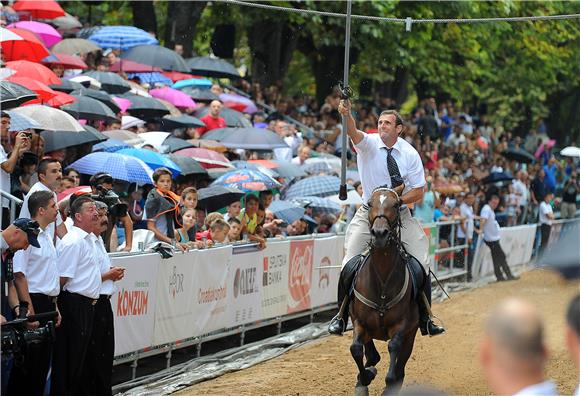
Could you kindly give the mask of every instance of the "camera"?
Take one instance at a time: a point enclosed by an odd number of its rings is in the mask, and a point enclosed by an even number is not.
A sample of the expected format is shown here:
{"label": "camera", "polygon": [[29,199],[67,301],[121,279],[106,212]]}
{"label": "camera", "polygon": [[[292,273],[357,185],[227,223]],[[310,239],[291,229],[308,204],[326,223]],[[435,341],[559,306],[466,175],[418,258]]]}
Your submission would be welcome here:
{"label": "camera", "polygon": [[97,185],[95,188],[99,194],[92,194],[91,197],[95,200],[97,200],[106,204],[108,208],[109,214],[114,217],[123,217],[127,215],[128,208],[127,204],[121,202],[118,195],[114,192],[106,188],[101,185]]}

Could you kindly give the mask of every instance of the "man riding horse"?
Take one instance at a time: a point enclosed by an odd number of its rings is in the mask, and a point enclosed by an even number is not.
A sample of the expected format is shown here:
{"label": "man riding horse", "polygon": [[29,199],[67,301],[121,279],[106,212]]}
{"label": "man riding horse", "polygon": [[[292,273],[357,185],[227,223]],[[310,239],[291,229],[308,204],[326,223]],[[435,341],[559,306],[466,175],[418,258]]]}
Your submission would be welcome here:
{"label": "man riding horse", "polygon": [[[403,120],[396,110],[385,110],[380,114],[377,134],[368,134],[357,129],[355,120],[351,113],[351,105],[349,100],[341,100],[338,111],[347,118],[347,134],[354,144],[357,151],[357,164],[363,189],[363,200],[367,203],[375,187],[385,186],[400,191],[399,200],[401,227],[401,242],[410,260],[416,260],[423,266],[426,275],[422,293],[418,293],[417,301],[420,315],[419,325],[422,335],[434,336],[444,333],[445,329],[434,324],[431,317],[431,285],[429,271],[428,251],[429,243],[426,235],[417,220],[412,217],[407,206],[422,199],[426,182],[423,165],[419,153],[404,139],[399,137],[403,129]],[[358,210],[348,226],[345,237],[345,255],[343,261],[339,289],[344,286],[344,299],[340,303],[339,313],[331,320],[328,330],[331,334],[342,335],[348,321],[349,294],[354,274],[371,240],[370,226],[368,216],[368,205],[362,205]]]}

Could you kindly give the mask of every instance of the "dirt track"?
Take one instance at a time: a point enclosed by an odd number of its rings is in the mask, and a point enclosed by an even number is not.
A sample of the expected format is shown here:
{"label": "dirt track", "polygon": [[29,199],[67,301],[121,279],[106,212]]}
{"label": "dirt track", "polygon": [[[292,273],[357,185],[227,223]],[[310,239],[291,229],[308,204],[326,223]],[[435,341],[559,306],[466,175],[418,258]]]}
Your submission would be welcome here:
{"label": "dirt track", "polygon": [[[406,385],[415,383],[430,384],[456,395],[490,395],[478,363],[478,344],[486,314],[499,300],[511,296],[521,297],[536,304],[544,316],[547,343],[550,351],[550,358],[547,369],[548,376],[556,381],[562,395],[572,395],[578,379],[566,352],[564,343],[565,313],[568,301],[580,290],[580,283],[564,283],[558,276],[546,271],[535,270],[524,274],[519,281],[498,283],[474,290],[454,294],[450,300],[434,306],[435,313],[444,320],[448,330],[446,335],[430,339],[418,336],[415,348],[407,366],[405,381]],[[356,373],[356,368],[349,351],[351,332],[342,337],[328,337],[306,345],[268,362],[190,387],[177,394],[181,395],[352,395]],[[370,395],[379,394],[383,387],[387,364],[386,343],[378,342],[377,346],[383,358],[378,366],[379,374],[369,387]]]}

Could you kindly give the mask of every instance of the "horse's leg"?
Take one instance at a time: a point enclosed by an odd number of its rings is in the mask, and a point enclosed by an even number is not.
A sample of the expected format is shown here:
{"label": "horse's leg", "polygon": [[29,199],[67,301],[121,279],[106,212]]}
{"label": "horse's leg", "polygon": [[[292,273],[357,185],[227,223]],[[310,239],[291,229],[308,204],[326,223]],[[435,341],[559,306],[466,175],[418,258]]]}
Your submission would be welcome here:
{"label": "horse's leg", "polygon": [[355,389],[355,394],[360,395],[368,394],[367,386],[369,385],[376,375],[376,368],[365,368],[363,361],[364,355],[364,347],[366,336],[366,332],[363,326],[361,326],[359,322],[355,320],[353,324],[353,341],[350,348],[351,354],[359,370],[358,379]]}
{"label": "horse's leg", "polygon": [[[404,334],[398,333],[396,336],[400,335],[398,349],[395,356],[395,360],[393,363],[393,354],[391,354],[391,360],[389,371],[386,378],[386,386],[381,396],[386,396],[396,394],[400,389],[403,384],[405,373],[405,366],[412,352],[415,340],[416,328]],[[389,343],[389,352],[391,353],[391,343]]]}
{"label": "horse's leg", "polygon": [[372,339],[364,345],[365,357],[366,358],[365,367],[372,367],[376,366],[379,362],[381,358],[379,352],[378,352]]}
{"label": "horse's leg", "polygon": [[[393,336],[389,342],[388,347],[390,358],[389,368],[386,376],[385,381],[386,385],[382,395],[387,395],[391,390],[397,381],[396,373],[395,369],[397,364],[397,361],[403,341],[404,333],[398,332]],[[394,389],[398,389],[396,385]]]}

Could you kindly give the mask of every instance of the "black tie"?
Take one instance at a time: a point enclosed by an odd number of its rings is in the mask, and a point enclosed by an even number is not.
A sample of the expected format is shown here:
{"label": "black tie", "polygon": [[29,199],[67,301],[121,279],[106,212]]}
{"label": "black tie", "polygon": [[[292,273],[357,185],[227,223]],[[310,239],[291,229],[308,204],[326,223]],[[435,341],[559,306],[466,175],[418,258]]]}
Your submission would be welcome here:
{"label": "black tie", "polygon": [[387,152],[387,163],[388,169],[391,179],[391,188],[395,188],[403,184],[403,181],[397,164],[394,158],[391,153],[394,148],[386,148]]}

